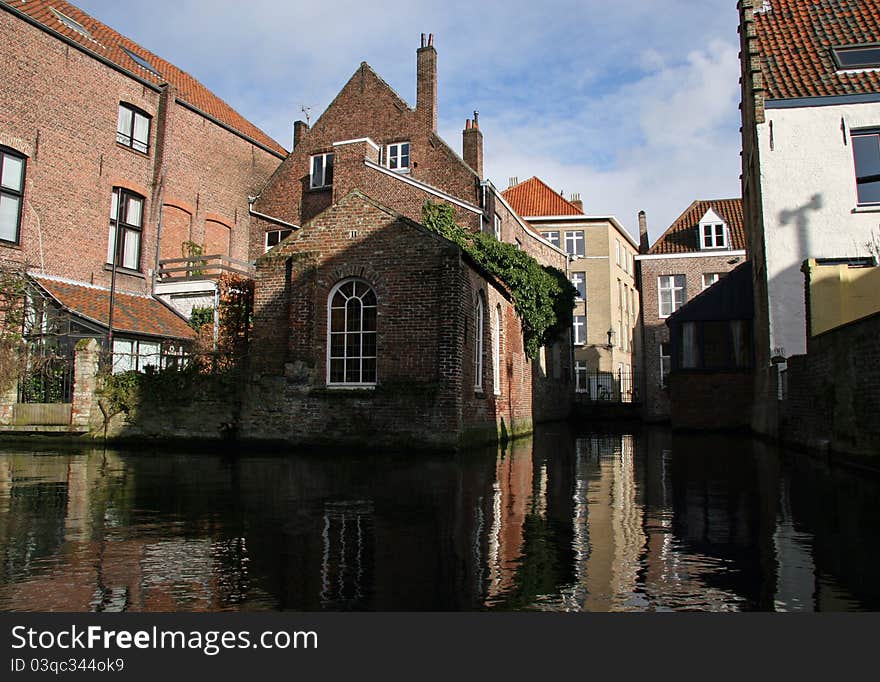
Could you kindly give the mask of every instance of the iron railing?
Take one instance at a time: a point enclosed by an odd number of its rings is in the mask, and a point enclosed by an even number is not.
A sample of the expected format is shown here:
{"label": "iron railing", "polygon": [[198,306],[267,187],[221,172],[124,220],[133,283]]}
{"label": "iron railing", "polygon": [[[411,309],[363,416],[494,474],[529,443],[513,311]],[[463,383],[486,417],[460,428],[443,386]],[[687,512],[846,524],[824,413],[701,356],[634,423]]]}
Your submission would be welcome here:
{"label": "iron railing", "polygon": [[638,382],[636,373],[631,370],[619,370],[615,372],[594,370],[578,369],[576,373],[576,392],[579,399],[591,402],[600,402],[629,403],[638,402]]}
{"label": "iron railing", "polygon": [[157,280],[162,283],[211,279],[216,279],[225,274],[233,274],[253,279],[255,273],[255,269],[252,263],[236,259],[223,255],[204,255],[160,260],[157,275]]}

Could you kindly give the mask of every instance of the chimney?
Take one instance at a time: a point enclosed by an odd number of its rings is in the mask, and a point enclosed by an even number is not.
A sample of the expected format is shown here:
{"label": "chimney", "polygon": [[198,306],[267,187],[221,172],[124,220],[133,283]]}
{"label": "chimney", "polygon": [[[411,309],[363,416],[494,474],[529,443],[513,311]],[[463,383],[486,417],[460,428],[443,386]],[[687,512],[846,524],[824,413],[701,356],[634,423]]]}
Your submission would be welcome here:
{"label": "chimney", "polygon": [[421,36],[421,46],[417,51],[417,88],[416,111],[420,119],[431,132],[436,132],[437,128],[437,54],[433,44],[433,34],[428,34],[427,41],[424,32]]}
{"label": "chimney", "polygon": [[569,202],[579,211],[583,214],[583,203],[581,199],[580,193],[572,193]]}
{"label": "chimney", "polygon": [[649,241],[645,211],[641,210],[638,214],[639,230],[640,240],[639,253],[643,254],[647,253],[649,246]]}
{"label": "chimney", "polygon": [[463,141],[462,145],[463,149],[462,156],[466,164],[475,171],[481,181],[483,177],[483,137],[478,124],[478,111],[474,111],[474,120],[467,119],[465,128],[462,135]]}
{"label": "chimney", "polygon": [[294,121],[293,136],[293,150],[298,146],[306,132],[309,130],[309,126],[305,122],[301,120]]}
{"label": "chimney", "polygon": [[508,189],[518,184],[518,177],[516,176],[512,176],[510,177],[509,178],[509,182]]}

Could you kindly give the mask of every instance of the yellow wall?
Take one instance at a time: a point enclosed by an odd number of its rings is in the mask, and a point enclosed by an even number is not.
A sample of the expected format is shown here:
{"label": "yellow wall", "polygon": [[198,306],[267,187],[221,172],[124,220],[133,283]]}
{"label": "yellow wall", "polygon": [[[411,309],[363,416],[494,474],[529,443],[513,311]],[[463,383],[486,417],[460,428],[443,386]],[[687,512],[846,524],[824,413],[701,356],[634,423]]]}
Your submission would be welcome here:
{"label": "yellow wall", "polygon": [[810,335],[814,336],[847,323],[857,320],[880,311],[880,267],[852,268],[845,265],[819,265],[811,258],[804,265],[809,288],[810,322]]}

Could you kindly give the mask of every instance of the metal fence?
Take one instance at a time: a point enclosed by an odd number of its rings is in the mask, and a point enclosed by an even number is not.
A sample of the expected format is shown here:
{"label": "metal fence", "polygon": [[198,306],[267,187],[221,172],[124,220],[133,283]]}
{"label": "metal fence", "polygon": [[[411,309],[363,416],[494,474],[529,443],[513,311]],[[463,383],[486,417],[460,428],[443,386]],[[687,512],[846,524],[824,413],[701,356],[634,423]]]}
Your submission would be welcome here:
{"label": "metal fence", "polygon": [[30,357],[18,383],[18,403],[72,403],[73,387],[73,374],[74,364],[71,357],[52,354],[34,355]]}
{"label": "metal fence", "polygon": [[580,399],[592,402],[604,402],[627,403],[638,402],[638,383],[636,373],[631,370],[620,370],[614,372],[594,370],[590,371],[584,368],[578,368],[576,374],[576,393]]}

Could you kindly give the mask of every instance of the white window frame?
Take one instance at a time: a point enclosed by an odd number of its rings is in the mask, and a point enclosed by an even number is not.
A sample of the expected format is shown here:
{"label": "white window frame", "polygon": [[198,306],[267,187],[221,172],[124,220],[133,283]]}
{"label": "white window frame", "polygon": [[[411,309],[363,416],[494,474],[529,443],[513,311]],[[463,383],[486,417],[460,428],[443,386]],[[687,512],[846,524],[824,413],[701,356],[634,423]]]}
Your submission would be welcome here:
{"label": "white window frame", "polygon": [[572,319],[573,341],[573,345],[585,345],[586,341],[586,315],[574,315]]}
{"label": "white window frame", "polygon": [[116,140],[118,144],[144,154],[148,154],[150,146],[151,116],[142,110],[128,103],[120,102],[118,110]]}
{"label": "white window frame", "polygon": [[410,153],[411,149],[409,141],[402,141],[386,145],[386,167],[397,172],[405,173],[410,171],[411,163]]}
{"label": "white window frame", "polygon": [[586,278],[584,272],[572,272],[570,280],[572,284],[578,292],[575,300],[586,300]]}
{"label": "white window frame", "polygon": [[[4,218],[0,225],[0,241],[15,244],[20,242],[22,218],[23,214],[25,184],[27,167],[27,158],[14,150],[0,146],[0,217]],[[14,210],[9,210],[10,205],[15,206]],[[4,203],[7,208],[3,210]]]}
{"label": "white window frame", "polygon": [[[123,187],[114,187],[111,197],[110,223],[108,237],[107,264],[113,264],[115,260],[117,267],[140,272],[143,246],[144,219],[146,198]],[[117,233],[121,239],[121,248],[117,247],[116,241]],[[131,212],[134,205],[138,206],[136,214]],[[117,219],[121,219],[121,223],[117,226]],[[122,207],[118,206],[122,198]]]}
{"label": "white window frame", "polygon": [[[265,253],[282,241],[294,231],[291,229],[281,229],[279,230],[273,230],[265,233],[264,244]],[[270,244],[271,240],[275,243]]]}
{"label": "white window frame", "polygon": [[[667,275],[658,276],[658,315],[661,319],[665,319],[683,305],[686,299],[686,276],[683,274],[671,274]],[[664,296],[668,297],[669,311],[664,315]],[[676,284],[676,278],[681,278],[679,284]],[[675,295],[680,292],[680,296]]]}
{"label": "white window frame", "polygon": [[589,392],[588,371],[588,362],[579,360],[575,362],[575,389],[576,393],[585,393]]}
{"label": "white window frame", "polygon": [[[310,158],[310,189],[320,189],[332,186],[333,175],[334,155],[332,151],[327,153],[312,155]],[[318,160],[320,164],[320,175],[316,174],[316,163]],[[330,177],[327,182],[328,169]]]}
{"label": "white window frame", "polygon": [[496,212],[494,215],[494,236],[497,241],[502,241],[502,225],[500,216]]}
{"label": "white window frame", "polygon": [[[659,365],[659,369],[660,373],[659,378],[659,385],[661,389],[665,388],[667,386],[667,382],[666,378],[670,372],[671,366],[671,357],[668,346],[670,342],[664,342],[659,344],[658,343]],[[667,352],[668,353],[664,354],[664,346]]]}
{"label": "white window frame", "polygon": [[542,233],[542,235],[546,241],[550,242],[550,243],[558,248],[560,247],[560,232],[557,230],[550,230]]}
{"label": "white window frame", "polygon": [[[574,230],[572,231],[565,231],[564,236],[565,252],[570,255],[584,256],[585,252],[584,235],[584,230]],[[570,241],[572,247],[570,250],[569,246]]]}
{"label": "white window frame", "polygon": [[[719,281],[723,273],[714,272],[712,273],[703,273],[701,277],[702,279],[702,288],[704,290],[713,284]],[[710,278],[712,278],[710,282]]]}
{"label": "white window frame", "polygon": [[501,306],[497,305],[494,312],[493,329],[493,336],[492,340],[493,346],[493,389],[494,395],[501,395]]}
{"label": "white window frame", "polygon": [[621,265],[621,245],[619,240],[615,240],[615,251],[616,265],[619,266]]}
{"label": "white window frame", "polygon": [[[326,371],[325,382],[328,387],[335,388],[374,388],[378,382],[378,359],[379,355],[378,340],[378,296],[373,286],[366,281],[359,278],[347,278],[338,282],[331,290],[327,298],[327,304],[326,311],[327,315],[326,330]],[[361,354],[357,356],[361,361],[361,367],[360,374],[363,379],[363,359],[372,359],[376,362],[375,376],[374,380],[354,382],[345,380],[341,381],[332,381],[331,367],[333,359],[341,359],[332,357],[332,337],[334,333],[342,333],[345,338],[350,334],[358,333],[362,336],[371,333],[375,335],[375,356],[363,355],[363,345],[361,345]],[[366,286],[373,295],[376,302],[376,329],[363,331],[363,308],[372,306],[363,306],[363,296],[352,296],[347,299],[356,298],[361,299],[361,331],[349,331],[347,313],[342,332],[333,332],[332,321],[333,301],[338,291],[349,283]],[[345,361],[349,360],[347,353],[342,357],[343,363],[343,377],[346,373]],[[343,292],[343,296],[348,295]]]}

